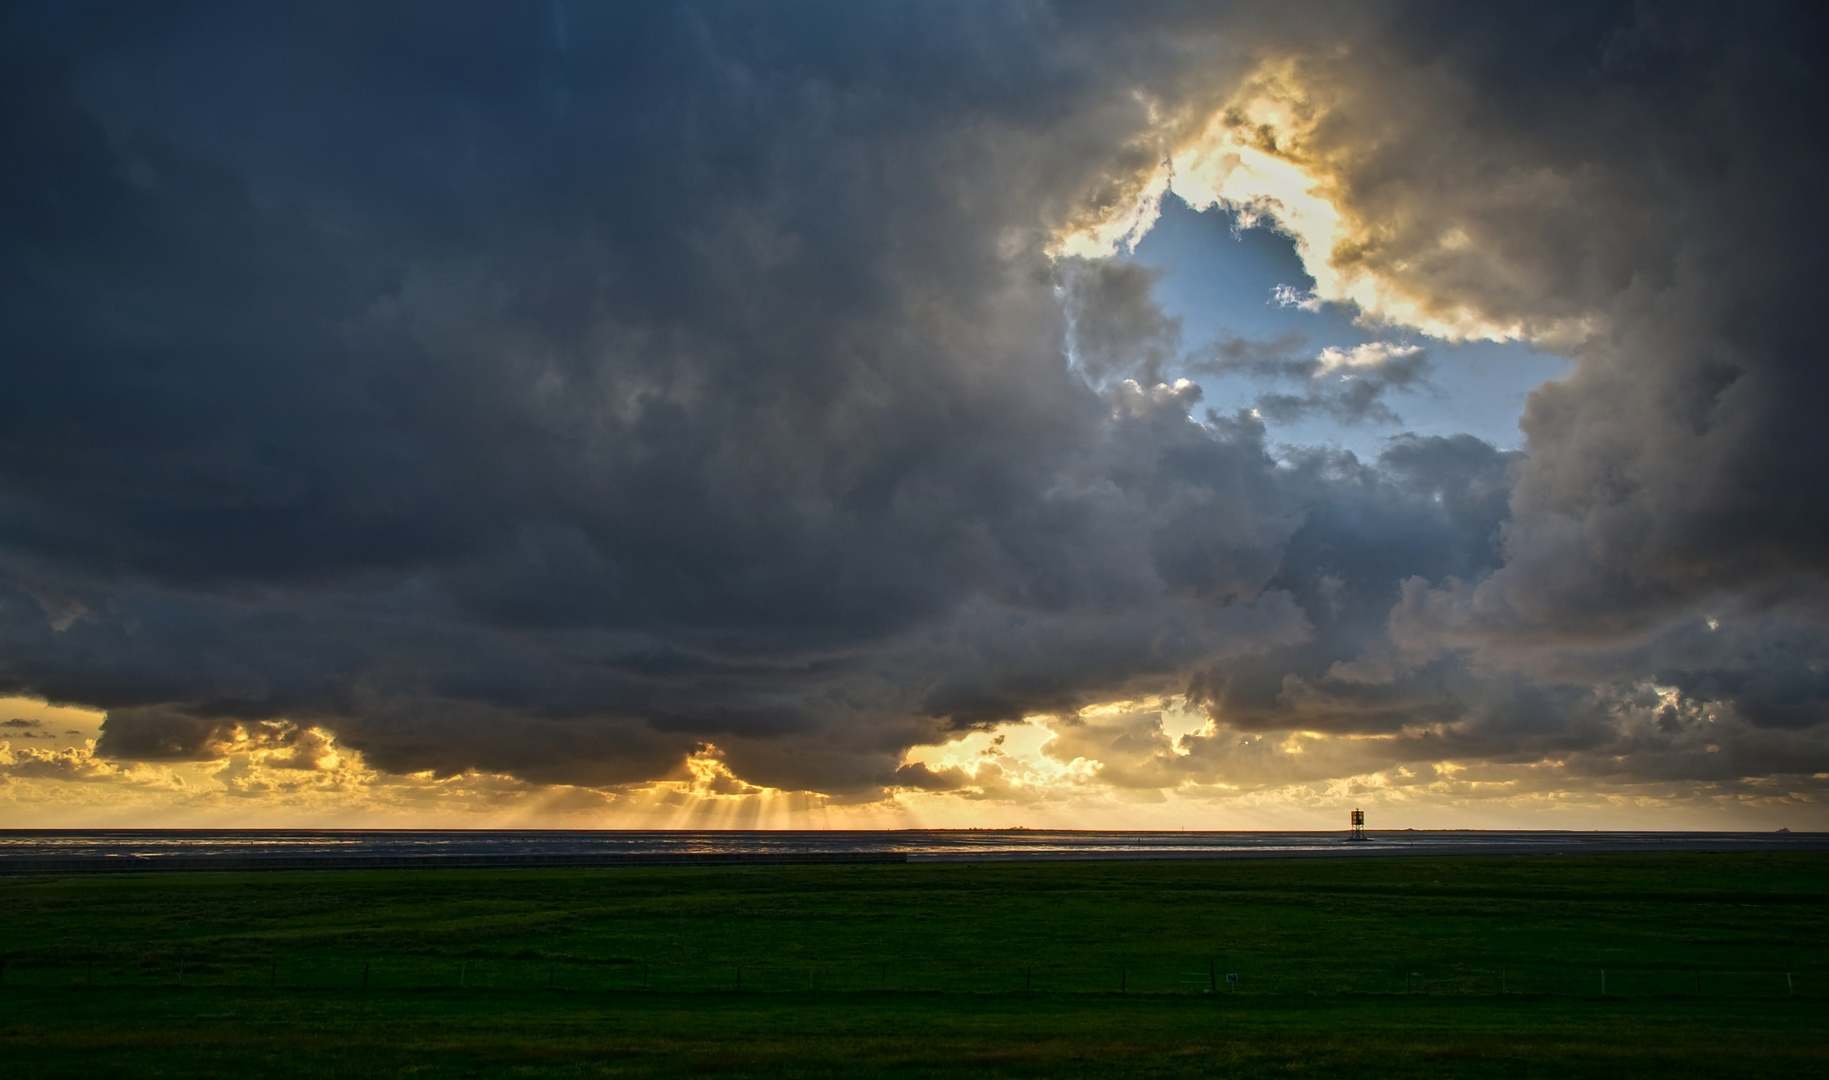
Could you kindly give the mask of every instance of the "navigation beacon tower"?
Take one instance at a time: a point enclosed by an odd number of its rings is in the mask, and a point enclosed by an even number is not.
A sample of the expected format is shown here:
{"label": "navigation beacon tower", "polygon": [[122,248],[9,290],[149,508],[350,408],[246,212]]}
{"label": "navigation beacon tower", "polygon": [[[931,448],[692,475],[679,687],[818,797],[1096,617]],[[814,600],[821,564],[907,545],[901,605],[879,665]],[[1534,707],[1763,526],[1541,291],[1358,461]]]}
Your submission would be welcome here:
{"label": "navigation beacon tower", "polygon": [[1369,840],[1365,833],[1365,815],[1363,810],[1355,809],[1350,812],[1350,828],[1348,841],[1361,842]]}

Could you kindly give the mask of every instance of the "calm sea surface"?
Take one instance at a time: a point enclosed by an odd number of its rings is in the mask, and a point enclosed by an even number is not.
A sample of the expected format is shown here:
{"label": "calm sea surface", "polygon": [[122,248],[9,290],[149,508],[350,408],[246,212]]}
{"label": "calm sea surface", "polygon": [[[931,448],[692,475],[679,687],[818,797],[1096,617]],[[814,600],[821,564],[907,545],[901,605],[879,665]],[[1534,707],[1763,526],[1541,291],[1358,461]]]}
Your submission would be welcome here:
{"label": "calm sea surface", "polygon": [[0,830],[0,872],[48,860],[115,861],[148,866],[160,860],[219,860],[240,865],[261,857],[291,864],[370,858],[386,863],[473,863],[498,858],[522,863],[547,857],[562,865],[582,859],[756,858],[774,862],[785,856],[905,856],[909,861],[1173,858],[1482,853],[1558,853],[1705,850],[1829,850],[1829,833],[1770,833],[1471,831],[1372,831],[1368,843],[1350,844],[1340,832],[1135,832],[1008,830],[816,831],[624,831]]}

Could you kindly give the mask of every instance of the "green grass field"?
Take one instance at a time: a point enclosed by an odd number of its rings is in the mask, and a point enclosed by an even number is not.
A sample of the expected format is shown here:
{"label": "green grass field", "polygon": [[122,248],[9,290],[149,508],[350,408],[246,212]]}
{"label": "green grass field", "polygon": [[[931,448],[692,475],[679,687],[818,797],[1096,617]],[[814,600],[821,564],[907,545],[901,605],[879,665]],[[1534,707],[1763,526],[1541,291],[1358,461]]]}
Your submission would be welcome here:
{"label": "green grass field", "polygon": [[0,879],[0,1049],[9,1076],[1261,1076],[1806,1076],[1829,1074],[1829,855],[1670,855],[537,871],[292,872]]}

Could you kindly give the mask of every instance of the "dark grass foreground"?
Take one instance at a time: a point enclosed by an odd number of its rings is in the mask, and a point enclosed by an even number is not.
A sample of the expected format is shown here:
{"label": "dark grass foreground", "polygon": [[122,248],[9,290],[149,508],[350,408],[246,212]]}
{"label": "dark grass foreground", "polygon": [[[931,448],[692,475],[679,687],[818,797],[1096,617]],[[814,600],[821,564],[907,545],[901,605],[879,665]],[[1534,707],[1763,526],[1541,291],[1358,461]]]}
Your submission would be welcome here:
{"label": "dark grass foreground", "polygon": [[631,1077],[713,1075],[770,1077],[943,1076],[1056,1077],[1306,1076],[1325,1077],[1808,1077],[1825,1075],[1822,1003],[1722,1003],[1705,1010],[1688,1003],[1459,1000],[1235,1000],[1064,998],[965,1000],[923,995],[897,997],[814,995],[789,999],[703,995],[603,997],[560,993],[539,1001],[487,991],[461,997],[449,991],[359,999],[351,994],[183,990],[148,1001],[105,990],[86,996],[64,990],[12,1008],[4,1041],[8,1076],[463,1077]]}
{"label": "dark grass foreground", "polygon": [[207,874],[0,879],[0,1058],[9,1076],[1216,1076],[1829,1076],[1829,854],[1689,855],[557,871]]}

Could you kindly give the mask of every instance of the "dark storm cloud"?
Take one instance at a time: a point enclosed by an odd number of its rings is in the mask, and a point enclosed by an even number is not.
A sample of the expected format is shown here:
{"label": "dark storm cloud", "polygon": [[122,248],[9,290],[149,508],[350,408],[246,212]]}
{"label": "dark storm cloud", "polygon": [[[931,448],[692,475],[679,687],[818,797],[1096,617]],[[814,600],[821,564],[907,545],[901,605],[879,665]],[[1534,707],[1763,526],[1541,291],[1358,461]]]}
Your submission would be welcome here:
{"label": "dark storm cloud", "polygon": [[1117,376],[1134,378],[1144,385],[1156,385],[1176,359],[1181,341],[1180,321],[1168,316],[1154,303],[1153,290],[1161,272],[1128,261],[1065,259],[1057,264],[1067,322],[1067,344],[1070,360],[1096,385]]}
{"label": "dark storm cloud", "polygon": [[[925,4],[808,7],[369,5],[10,8],[0,80],[0,685],[110,710],[99,752],[122,758],[206,759],[275,720],[322,727],[387,771],[494,769],[541,781],[606,784],[664,777],[708,741],[743,781],[830,791],[959,787],[957,775],[899,767],[904,748],[968,727],[1184,684],[1236,727],[1381,732],[1458,722],[1445,744],[1495,758],[1616,743],[1625,717],[1647,711],[1646,760],[1670,772],[1695,718],[1663,718],[1618,686],[1650,681],[1731,705],[1747,730],[1807,735],[1821,719],[1822,609],[1790,585],[1822,570],[1821,373],[1797,293],[1821,235],[1811,24],[1790,9],[1654,11],[1347,7],[1326,21],[1274,11]],[[1320,48],[1355,103],[1329,137],[1390,136],[1342,177],[1343,199],[1393,224],[1359,259],[1462,305],[1530,326],[1602,312],[1608,325],[1571,379],[1532,398],[1529,462],[1471,439],[1398,439],[1375,464],[1320,450],[1273,461],[1260,423],[1171,380],[1186,358],[1140,267],[1044,257],[1051,230],[1125,194],[1158,160],[1147,93],[1193,110],[1217,105],[1258,58]],[[1384,394],[1427,379],[1419,352],[1368,365],[1281,371],[1310,383],[1269,409],[1381,416]],[[1429,240],[1450,223],[1497,256],[1479,263]],[[1776,762],[1781,742],[1749,740],[1737,763]],[[1720,608],[1723,634],[1695,639],[1701,604]]]}
{"label": "dark storm cloud", "polygon": [[[1572,376],[1534,391],[1522,422],[1530,459],[1520,467],[1496,572],[1410,589],[1392,621],[1412,649],[1464,649],[1480,664],[1570,686],[1655,681],[1757,727],[1813,728],[1827,720],[1824,575],[1829,559],[1822,526],[1829,511],[1820,333],[1797,289],[1817,276],[1829,219],[1812,191],[1829,151],[1815,132],[1826,112],[1818,55],[1829,33],[1821,8],[1779,5],[1743,10],[1701,5],[1645,5],[1627,9],[1584,7],[1554,18],[1515,20],[1489,9],[1420,9],[1396,22],[1385,53],[1331,68],[1343,108],[1322,140],[1352,145],[1354,117],[1401,117],[1338,176],[1357,212],[1389,224],[1356,257],[1436,299],[1528,326],[1573,319],[1587,324]],[[1829,759],[1818,742],[1791,765],[1818,772]],[[1450,158],[1423,153],[1448,138],[1458,147]]]}
{"label": "dark storm cloud", "polygon": [[[1287,543],[1274,585],[1288,592],[1311,618],[1312,635],[1250,664],[1224,664],[1196,675],[1191,692],[1235,728],[1248,731],[1292,728],[1340,733],[1390,733],[1411,725],[1454,722],[1465,716],[1465,703],[1442,691],[1444,671],[1473,687],[1483,686],[1453,661],[1438,661],[1417,680],[1437,692],[1416,694],[1390,684],[1409,663],[1388,641],[1390,611],[1403,600],[1402,583],[1423,574],[1478,578],[1500,566],[1499,538],[1515,473],[1524,455],[1499,451],[1478,439],[1405,436],[1392,441],[1375,466],[1346,453],[1313,452],[1293,463],[1289,484],[1305,495],[1303,523]],[[1326,697],[1310,689],[1318,683],[1330,688]]]}
{"label": "dark storm cloud", "polygon": [[[1263,590],[1293,522],[1256,426],[1191,424],[1181,392],[1091,388],[1061,364],[1066,328],[1040,241],[1126,155],[1143,107],[1069,50],[1053,16],[1024,6],[780,11],[363,6],[257,10],[207,6],[124,20],[113,7],[14,12],[8,78],[7,383],[0,408],[7,584],[0,606],[9,687],[110,709],[100,753],[127,758],[209,758],[248,724],[277,717],[328,727],[387,770],[493,768],[537,778],[613,783],[664,775],[701,741],[716,741],[740,775],[786,786],[848,789],[890,772],[904,747],[943,730],[1081,702],[1301,631],[1301,612]],[[1120,270],[1087,268],[1116,292],[1087,324],[1090,355],[1115,365],[1152,332],[1153,304]]]}

